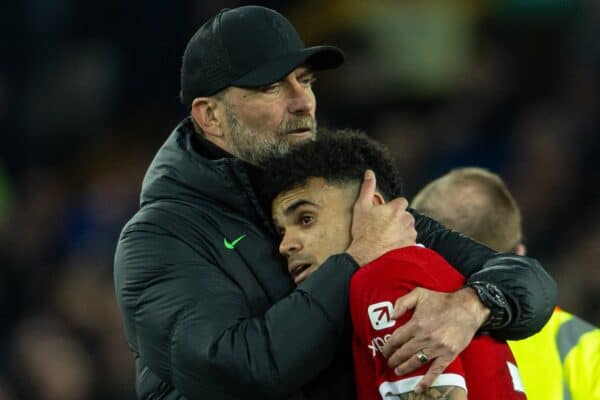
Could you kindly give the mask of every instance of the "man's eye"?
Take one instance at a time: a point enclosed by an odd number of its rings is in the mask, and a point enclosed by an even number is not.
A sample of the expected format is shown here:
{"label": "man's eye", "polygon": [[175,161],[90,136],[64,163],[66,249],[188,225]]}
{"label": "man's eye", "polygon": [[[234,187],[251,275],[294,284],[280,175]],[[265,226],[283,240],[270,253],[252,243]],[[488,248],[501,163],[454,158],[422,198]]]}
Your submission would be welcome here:
{"label": "man's eye", "polygon": [[267,93],[272,93],[277,91],[279,87],[279,84],[274,84],[270,85],[264,86],[260,88],[260,91]]}
{"label": "man's eye", "polygon": [[313,217],[308,215],[306,215],[301,217],[301,221],[302,225],[308,225],[313,221]]}
{"label": "man's eye", "polygon": [[316,82],[316,78],[311,76],[309,77],[305,77],[300,80],[300,81],[302,85],[307,87],[311,86]]}

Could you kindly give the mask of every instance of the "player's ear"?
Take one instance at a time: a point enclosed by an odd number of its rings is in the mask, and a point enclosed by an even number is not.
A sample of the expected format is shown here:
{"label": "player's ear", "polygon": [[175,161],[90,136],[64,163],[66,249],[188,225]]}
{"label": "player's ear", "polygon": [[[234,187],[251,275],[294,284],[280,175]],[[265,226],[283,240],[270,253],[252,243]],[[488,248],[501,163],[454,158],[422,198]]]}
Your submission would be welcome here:
{"label": "player's ear", "polygon": [[515,253],[520,256],[525,256],[527,251],[526,246],[522,243],[520,242],[515,248]]}
{"label": "player's ear", "polygon": [[383,197],[379,192],[375,192],[373,196],[372,203],[374,205],[380,205],[385,204],[385,201]]}

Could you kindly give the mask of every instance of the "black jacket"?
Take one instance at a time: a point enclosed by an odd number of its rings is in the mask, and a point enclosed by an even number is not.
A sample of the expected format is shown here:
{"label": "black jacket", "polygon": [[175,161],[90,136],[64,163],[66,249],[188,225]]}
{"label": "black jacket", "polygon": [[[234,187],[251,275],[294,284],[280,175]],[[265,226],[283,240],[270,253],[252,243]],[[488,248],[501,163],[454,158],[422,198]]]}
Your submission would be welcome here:
{"label": "black jacket", "polygon": [[[156,155],[144,179],[140,209],[122,230],[115,256],[115,284],[118,303],[123,315],[127,341],[135,357],[138,397],[145,399],[206,399],[283,398],[302,399],[353,398],[351,353],[347,315],[349,281],[357,266],[352,258],[343,254],[330,257],[309,279],[294,288],[277,248],[269,222],[253,190],[247,166],[234,157],[211,158],[198,154],[191,122],[187,118],[174,131]],[[491,281],[500,286],[514,305],[515,320],[497,336],[515,338],[529,335],[541,328],[551,313],[555,297],[555,284],[536,261],[528,258],[497,254],[423,216],[416,215],[418,240],[437,251],[471,279]],[[225,245],[242,236],[233,249]]]}

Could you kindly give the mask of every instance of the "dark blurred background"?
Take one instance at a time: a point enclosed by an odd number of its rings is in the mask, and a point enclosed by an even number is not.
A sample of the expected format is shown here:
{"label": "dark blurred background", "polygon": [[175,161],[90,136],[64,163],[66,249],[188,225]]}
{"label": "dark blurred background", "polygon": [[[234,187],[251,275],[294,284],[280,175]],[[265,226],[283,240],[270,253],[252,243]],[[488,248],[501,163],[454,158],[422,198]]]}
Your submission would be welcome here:
{"label": "dark blurred background", "polygon": [[[107,0],[96,2],[68,0],[25,0],[0,4],[0,400],[25,400],[134,399],[134,369],[124,340],[112,287],[112,258],[119,230],[136,209],[143,174],[157,148],[187,111],[178,102],[180,59],[187,41],[200,24],[222,8],[248,3],[232,1]],[[600,2],[577,0],[417,0],[411,1],[301,0],[255,2],[282,11],[297,26],[307,44],[331,43],[347,51],[347,64],[338,71],[321,73],[316,88],[321,126],[361,128],[391,147],[404,174],[408,198],[427,182],[456,166],[483,166],[503,175],[522,206],[530,254],[540,259],[559,284],[559,305],[600,325],[600,260],[599,140]]]}

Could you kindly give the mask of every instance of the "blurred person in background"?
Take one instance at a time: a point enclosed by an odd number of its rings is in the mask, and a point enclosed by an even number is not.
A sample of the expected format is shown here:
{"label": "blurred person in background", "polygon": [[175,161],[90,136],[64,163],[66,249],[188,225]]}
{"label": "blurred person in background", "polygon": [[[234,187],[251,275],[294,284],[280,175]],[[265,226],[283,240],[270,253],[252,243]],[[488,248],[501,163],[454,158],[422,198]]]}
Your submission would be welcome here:
{"label": "blurred person in background", "polygon": [[127,398],[135,378],[134,370],[127,347],[122,339],[122,326],[119,313],[115,312],[117,308],[111,276],[105,273],[106,265],[93,258],[77,257],[64,267],[62,274],[57,278],[52,295],[52,303],[60,319],[80,338],[85,338],[86,348],[97,356],[93,358],[95,373],[103,377],[103,381],[108,381],[111,385],[101,384],[96,386],[94,393],[98,393],[103,398]]}
{"label": "blurred person in background", "polygon": [[403,199],[379,206],[355,207],[353,241],[345,252],[329,258],[310,281],[294,289],[276,253],[273,230],[261,199],[254,192],[261,173],[255,168],[267,154],[282,154],[295,144],[316,137],[316,100],[312,91],[313,70],[338,67],[344,59],[340,50],[330,47],[305,48],[293,26],[280,14],[262,7],[247,6],[221,12],[200,27],[185,49],[181,78],[181,98],[192,114],[180,123],[157,154],[147,172],[141,194],[141,208],[122,230],[115,256],[115,287],[124,322],[127,341],[135,357],[138,396],[164,398],[181,395],[191,398],[238,398],[251,396],[309,398],[353,397],[352,376],[346,342],[349,337],[345,322],[349,279],[359,266],[407,240],[406,221],[414,219],[419,241],[437,250],[467,277],[471,287],[450,294],[414,292],[398,300],[398,307],[417,307],[411,320],[387,343],[391,362],[401,373],[421,367],[417,352],[427,346],[433,361],[422,383],[428,386],[467,344],[477,329],[489,330],[499,338],[521,338],[538,331],[551,313],[556,286],[534,259],[498,253],[419,215],[408,214]]}
{"label": "blurred person in background", "polygon": [[93,386],[93,366],[84,347],[57,321],[46,315],[41,314],[23,321],[16,330],[13,343],[15,361],[14,365],[18,373],[21,389],[28,394],[23,397],[39,400],[86,400],[94,397]]}
{"label": "blurred person in background", "polygon": [[[525,399],[518,371],[512,354],[506,342],[496,340],[488,335],[476,335],[471,342],[428,388],[419,395],[418,383],[426,371],[430,349],[424,348],[418,352],[422,367],[413,373],[397,375],[387,364],[384,354],[384,343],[397,327],[409,320],[411,314],[392,310],[392,302],[398,297],[415,289],[422,290],[452,291],[464,286],[465,278],[433,250],[424,248],[413,241],[390,251],[367,264],[354,274],[350,283],[350,307],[353,330],[353,349],[357,395],[360,400],[424,398],[422,399],[467,399],[476,400],[493,400]],[[309,281],[325,259],[344,250],[351,241],[353,203],[382,204],[403,194],[400,174],[386,148],[359,132],[345,131],[328,132],[321,130],[317,139],[292,149],[287,155],[269,160],[264,166],[271,173],[266,188],[271,194],[274,224],[280,235],[279,252],[286,258],[289,272],[296,284]],[[378,179],[359,189],[363,172],[366,168],[374,171]]]}
{"label": "blurred person in background", "polygon": [[[600,399],[600,329],[581,319],[557,307],[548,322],[540,332],[524,340],[509,342],[518,364],[528,398],[535,400],[581,400]],[[413,208],[470,237],[498,251],[526,255],[526,247],[523,242],[520,209],[506,185],[499,176],[485,169],[472,167],[455,169],[425,186],[415,197],[411,204]]]}

